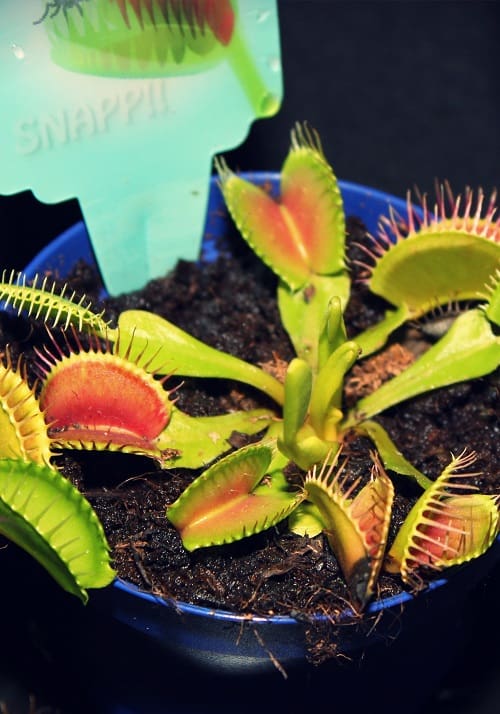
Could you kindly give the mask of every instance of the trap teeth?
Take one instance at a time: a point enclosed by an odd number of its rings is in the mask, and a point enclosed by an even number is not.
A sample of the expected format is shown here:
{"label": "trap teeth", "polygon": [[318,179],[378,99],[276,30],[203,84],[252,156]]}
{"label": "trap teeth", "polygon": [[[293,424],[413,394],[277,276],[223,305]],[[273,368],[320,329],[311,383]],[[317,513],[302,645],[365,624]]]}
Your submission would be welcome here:
{"label": "trap teeth", "polygon": [[52,59],[61,67],[87,74],[139,78],[168,76],[200,71],[224,59],[224,46],[230,43],[234,28],[234,11],[229,0],[222,0],[215,13],[209,3],[198,3],[193,7],[188,3],[174,3],[170,0],[136,0],[132,3],[125,0],[82,0],[70,5],[59,3],[60,10],[55,9],[35,21],[45,27],[51,46]]}

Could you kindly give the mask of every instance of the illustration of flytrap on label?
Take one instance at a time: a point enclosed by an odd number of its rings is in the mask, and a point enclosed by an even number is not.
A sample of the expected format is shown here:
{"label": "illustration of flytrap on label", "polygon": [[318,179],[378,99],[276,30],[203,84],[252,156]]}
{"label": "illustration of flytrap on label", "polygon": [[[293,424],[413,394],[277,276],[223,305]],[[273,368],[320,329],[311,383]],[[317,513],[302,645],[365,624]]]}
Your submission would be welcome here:
{"label": "illustration of flytrap on label", "polygon": [[278,20],[276,0],[102,0],[82,0],[42,2],[2,0],[0,30],[0,193],[11,194],[30,188],[40,201],[57,202],[77,196],[107,290],[112,294],[135,289],[170,269],[180,257],[190,261],[198,257],[204,223],[213,154],[233,148],[243,141],[253,120],[275,114],[281,104],[282,88]]}

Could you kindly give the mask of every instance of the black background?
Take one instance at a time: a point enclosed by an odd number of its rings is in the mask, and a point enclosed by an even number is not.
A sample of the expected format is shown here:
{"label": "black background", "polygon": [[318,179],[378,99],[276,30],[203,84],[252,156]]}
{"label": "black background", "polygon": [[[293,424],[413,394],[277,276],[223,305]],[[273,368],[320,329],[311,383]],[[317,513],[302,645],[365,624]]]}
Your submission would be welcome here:
{"label": "black background", "polygon": [[[416,183],[422,190],[433,191],[434,179],[449,179],[456,192],[466,185],[481,186],[487,191],[500,184],[500,4],[475,0],[461,2],[282,0],[279,5],[285,91],[282,108],[275,117],[255,122],[244,145],[225,155],[233,169],[279,169],[288,148],[290,130],[296,120],[307,120],[321,135],[325,153],[340,178],[367,184],[402,196]],[[425,711],[440,714],[487,714],[500,711],[500,658],[496,655],[499,630],[497,623],[499,576],[495,574],[481,593],[480,608],[464,635],[463,645],[450,672],[443,670],[443,681]],[[58,205],[42,205],[28,192],[16,196],[0,197],[0,266],[21,269],[38,250],[81,216],[75,199]],[[426,673],[424,661],[415,673],[415,690]],[[380,687],[389,686],[391,671],[381,675]],[[28,651],[32,644],[27,640],[21,644]],[[14,709],[9,714],[21,714],[25,710]]]}

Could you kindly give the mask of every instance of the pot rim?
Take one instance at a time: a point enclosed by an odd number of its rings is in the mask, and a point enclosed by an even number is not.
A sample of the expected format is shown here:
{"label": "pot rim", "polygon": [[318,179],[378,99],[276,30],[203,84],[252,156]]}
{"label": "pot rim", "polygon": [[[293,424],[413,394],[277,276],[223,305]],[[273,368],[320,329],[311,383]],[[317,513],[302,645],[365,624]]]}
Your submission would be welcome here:
{"label": "pot rim", "polygon": [[[139,587],[118,577],[111,586],[120,592],[153,604],[174,609],[180,614],[198,617],[204,617],[224,622],[237,623],[250,622],[254,624],[293,625],[298,623],[298,619],[290,615],[258,615],[251,613],[240,613],[208,606],[197,605],[172,598],[164,598],[140,589]],[[386,609],[402,605],[415,599],[415,594],[405,591],[395,595],[372,601],[364,611],[363,615],[372,615]],[[419,597],[444,585],[448,582],[448,578],[441,578],[430,582],[423,591],[419,593]],[[351,620],[356,614],[352,608],[347,607],[341,612],[337,624],[341,624],[341,620]],[[330,618],[326,615],[311,615],[311,622],[327,622]]]}

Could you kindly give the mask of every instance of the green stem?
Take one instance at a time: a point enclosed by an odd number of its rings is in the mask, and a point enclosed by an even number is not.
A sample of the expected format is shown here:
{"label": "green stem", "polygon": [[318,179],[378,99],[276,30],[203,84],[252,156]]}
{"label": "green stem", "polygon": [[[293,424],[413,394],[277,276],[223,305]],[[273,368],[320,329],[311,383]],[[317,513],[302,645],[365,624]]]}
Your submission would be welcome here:
{"label": "green stem", "polygon": [[230,48],[228,55],[229,62],[257,117],[262,117],[271,116],[275,114],[279,107],[280,100],[268,88],[262,78],[256,66],[253,56],[249,51],[246,43],[242,36],[241,31],[237,31],[234,35],[231,41]]}
{"label": "green stem", "polygon": [[358,335],[354,339],[361,349],[361,356],[363,358],[382,348],[386,342],[390,334],[403,324],[409,317],[409,311],[406,305],[402,305],[396,310],[387,311],[382,321],[374,325]]}

